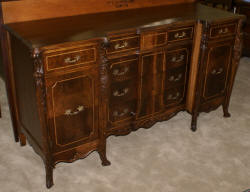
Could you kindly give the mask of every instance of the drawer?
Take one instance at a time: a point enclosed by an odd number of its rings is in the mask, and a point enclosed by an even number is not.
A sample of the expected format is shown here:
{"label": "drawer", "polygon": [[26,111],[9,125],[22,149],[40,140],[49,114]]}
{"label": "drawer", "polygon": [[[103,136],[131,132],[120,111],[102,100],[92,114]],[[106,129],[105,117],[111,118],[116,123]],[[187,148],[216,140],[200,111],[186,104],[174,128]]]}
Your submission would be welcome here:
{"label": "drawer", "polygon": [[193,27],[182,27],[184,28],[174,29],[170,29],[168,33],[168,42],[172,42],[185,40],[189,40],[193,38]]}
{"label": "drawer", "polygon": [[221,37],[234,35],[236,32],[237,25],[234,23],[232,24],[228,24],[212,26],[210,30],[210,38],[219,38]]}
{"label": "drawer", "polygon": [[185,88],[182,84],[182,86],[176,87],[177,88],[168,89],[164,91],[164,99],[163,97],[164,105],[166,106],[170,105],[179,104],[184,100],[184,96]]}
{"label": "drawer", "polygon": [[140,45],[140,39],[138,35],[132,35],[130,36],[124,36],[113,38],[110,39],[109,43],[109,47],[107,49],[107,54],[111,54],[116,53],[127,51],[138,49]]}
{"label": "drawer", "polygon": [[122,81],[132,77],[136,76],[138,72],[138,58],[134,56],[132,57],[127,57],[125,60],[123,59],[116,60],[110,61],[110,70],[109,72],[111,77],[111,81]]}
{"label": "drawer", "polygon": [[59,50],[61,51],[55,51],[47,53],[46,54],[45,59],[46,57],[46,70],[48,71],[64,69],[66,68],[73,67],[80,65],[84,65],[96,62],[96,48],[94,47],[83,47],[79,48],[78,46],[78,48]]}
{"label": "drawer", "polygon": [[125,81],[113,83],[111,84],[110,99],[110,103],[117,103],[124,102],[128,100],[135,99],[137,95],[137,85],[136,87],[137,81],[134,79],[130,79]]}
{"label": "drawer", "polygon": [[184,84],[186,82],[187,66],[188,65],[182,65],[182,66],[168,70],[167,69],[166,75],[165,88],[167,89],[177,86],[181,84]]}
{"label": "drawer", "polygon": [[167,41],[167,33],[165,32],[147,32],[141,35],[141,50],[144,50],[151,49],[158,46],[162,46],[166,45]]}
{"label": "drawer", "polygon": [[123,103],[119,103],[119,105],[110,105],[109,110],[109,121],[115,123],[121,121],[127,120],[134,116],[134,115],[136,111],[136,101],[134,100]]}
{"label": "drawer", "polygon": [[186,47],[188,48],[182,48],[174,50],[171,50],[167,51],[166,62],[166,67],[167,69],[170,68],[176,67],[182,65],[187,65],[185,64],[189,63],[189,56],[191,51],[190,48]]}

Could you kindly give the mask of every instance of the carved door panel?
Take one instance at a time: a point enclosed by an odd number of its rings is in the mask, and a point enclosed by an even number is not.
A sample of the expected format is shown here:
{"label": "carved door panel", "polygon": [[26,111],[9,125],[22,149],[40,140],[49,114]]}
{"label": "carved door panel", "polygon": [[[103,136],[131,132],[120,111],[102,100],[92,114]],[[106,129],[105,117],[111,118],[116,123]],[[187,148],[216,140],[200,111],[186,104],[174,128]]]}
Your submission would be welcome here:
{"label": "carved door panel", "polygon": [[208,100],[214,98],[214,97],[223,95],[226,89],[228,78],[228,74],[232,60],[232,56],[233,44],[232,39],[231,41],[227,40],[227,41],[208,44],[207,62],[205,66],[205,76],[204,83],[203,96],[203,100]]}
{"label": "carved door panel", "polygon": [[164,70],[163,66],[164,68],[165,55],[163,51],[159,51],[159,52],[148,53],[141,56],[141,58],[139,70],[140,75],[139,94],[139,98],[138,113],[137,117],[140,118],[146,117],[151,115],[161,110],[162,108],[162,93],[164,76],[162,74]]}
{"label": "carved door panel", "polygon": [[88,70],[69,74],[65,74],[60,76],[52,77],[46,80],[48,85],[47,90],[48,94],[48,112],[50,127],[50,133],[52,138],[53,144],[53,151],[56,152],[77,146],[86,142],[96,139],[98,135],[98,91],[97,87],[98,81],[98,74],[93,70]]}

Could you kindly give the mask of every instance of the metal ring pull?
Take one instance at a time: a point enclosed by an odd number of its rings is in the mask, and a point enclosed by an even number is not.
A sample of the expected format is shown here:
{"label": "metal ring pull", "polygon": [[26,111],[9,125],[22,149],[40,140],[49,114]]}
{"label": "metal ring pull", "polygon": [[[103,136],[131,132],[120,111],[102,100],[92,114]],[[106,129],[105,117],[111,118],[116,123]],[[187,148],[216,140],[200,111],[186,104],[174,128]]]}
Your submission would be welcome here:
{"label": "metal ring pull", "polygon": [[166,99],[171,100],[175,100],[180,96],[180,92],[177,92],[175,96],[172,94],[168,95],[168,98]]}
{"label": "metal ring pull", "polygon": [[175,37],[177,39],[181,39],[185,37],[186,35],[187,34],[183,31],[184,32],[180,33],[179,32],[175,34],[174,38]]}
{"label": "metal ring pull", "polygon": [[85,107],[83,106],[78,106],[75,110],[67,109],[64,114],[68,116],[71,116],[79,114],[79,113],[85,109]]}
{"label": "metal ring pull", "polygon": [[215,69],[212,70],[211,74],[214,75],[218,75],[222,73],[223,72],[223,68],[219,68],[218,71]]}
{"label": "metal ring pull", "polygon": [[115,45],[115,50],[126,48],[128,46],[128,42],[127,41],[123,41],[121,44],[119,43]]}
{"label": "metal ring pull", "polygon": [[229,32],[229,29],[227,27],[223,29],[222,27],[219,31],[219,34],[225,34]]}
{"label": "metal ring pull", "polygon": [[180,81],[183,75],[181,73],[175,78],[174,74],[173,76],[170,76],[169,81],[171,82],[175,82]]}
{"label": "metal ring pull", "polygon": [[114,111],[113,114],[114,117],[121,117],[126,115],[129,111],[128,107],[127,109],[126,107],[120,114],[118,111]]}
{"label": "metal ring pull", "polygon": [[177,56],[172,57],[171,61],[174,62],[180,62],[184,60],[185,56],[186,55],[180,55],[178,59]]}
{"label": "metal ring pull", "polygon": [[129,71],[129,67],[124,67],[122,71],[121,71],[118,69],[113,70],[113,73],[112,74],[116,76],[120,76],[124,75]]}
{"label": "metal ring pull", "polygon": [[64,62],[68,64],[71,63],[75,63],[79,61],[80,61],[81,57],[82,56],[78,55],[73,58],[69,57],[68,56],[65,60],[64,58]]}
{"label": "metal ring pull", "polygon": [[129,88],[124,88],[124,89],[120,91],[121,90],[117,90],[113,92],[113,96],[119,97],[123,96],[127,94],[129,90]]}

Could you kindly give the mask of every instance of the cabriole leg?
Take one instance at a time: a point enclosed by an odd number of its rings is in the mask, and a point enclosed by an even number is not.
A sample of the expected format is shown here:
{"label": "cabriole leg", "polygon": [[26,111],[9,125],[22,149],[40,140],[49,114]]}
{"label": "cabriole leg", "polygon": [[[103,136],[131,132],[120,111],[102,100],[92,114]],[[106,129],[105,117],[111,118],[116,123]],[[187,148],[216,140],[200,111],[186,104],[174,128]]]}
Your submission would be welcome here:
{"label": "cabriole leg", "polygon": [[46,176],[46,186],[48,189],[52,187],[54,185],[53,180],[53,167],[50,163],[46,162],[45,164]]}
{"label": "cabriole leg", "polygon": [[100,147],[100,149],[98,151],[100,158],[102,162],[103,167],[104,166],[108,166],[111,165],[110,161],[107,159],[106,154],[106,144],[103,145],[105,146]]}
{"label": "cabriole leg", "polygon": [[191,129],[194,133],[197,129],[197,123],[198,113],[193,113],[192,116],[191,127]]}
{"label": "cabriole leg", "polygon": [[20,133],[19,136],[20,140],[20,144],[21,146],[25,146],[26,144],[26,136],[22,133]]}
{"label": "cabriole leg", "polygon": [[227,118],[231,117],[231,116],[228,110],[229,105],[225,103],[223,105],[223,109],[224,117]]}

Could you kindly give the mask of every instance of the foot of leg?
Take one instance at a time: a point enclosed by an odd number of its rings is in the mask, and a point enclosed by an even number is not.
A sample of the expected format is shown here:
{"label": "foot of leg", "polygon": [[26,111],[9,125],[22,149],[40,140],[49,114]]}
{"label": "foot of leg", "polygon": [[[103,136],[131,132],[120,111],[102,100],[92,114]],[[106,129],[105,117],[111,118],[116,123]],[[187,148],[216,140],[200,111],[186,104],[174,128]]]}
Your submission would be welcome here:
{"label": "foot of leg", "polygon": [[19,136],[20,140],[20,144],[21,146],[25,146],[26,144],[26,136],[22,133],[20,133]]}
{"label": "foot of leg", "polygon": [[192,117],[191,125],[191,129],[194,133],[197,129],[197,120],[198,114],[193,114]]}
{"label": "foot of leg", "polygon": [[231,117],[231,116],[228,110],[228,106],[224,105],[223,104],[223,109],[224,117],[227,118]]}
{"label": "foot of leg", "polygon": [[98,151],[100,158],[102,162],[103,167],[104,166],[108,166],[112,164],[110,162],[107,158],[106,155],[106,151],[104,150],[102,151]]}
{"label": "foot of leg", "polygon": [[53,182],[53,167],[51,165],[47,164],[45,165],[46,173],[46,186],[48,189],[52,187],[54,183]]}

